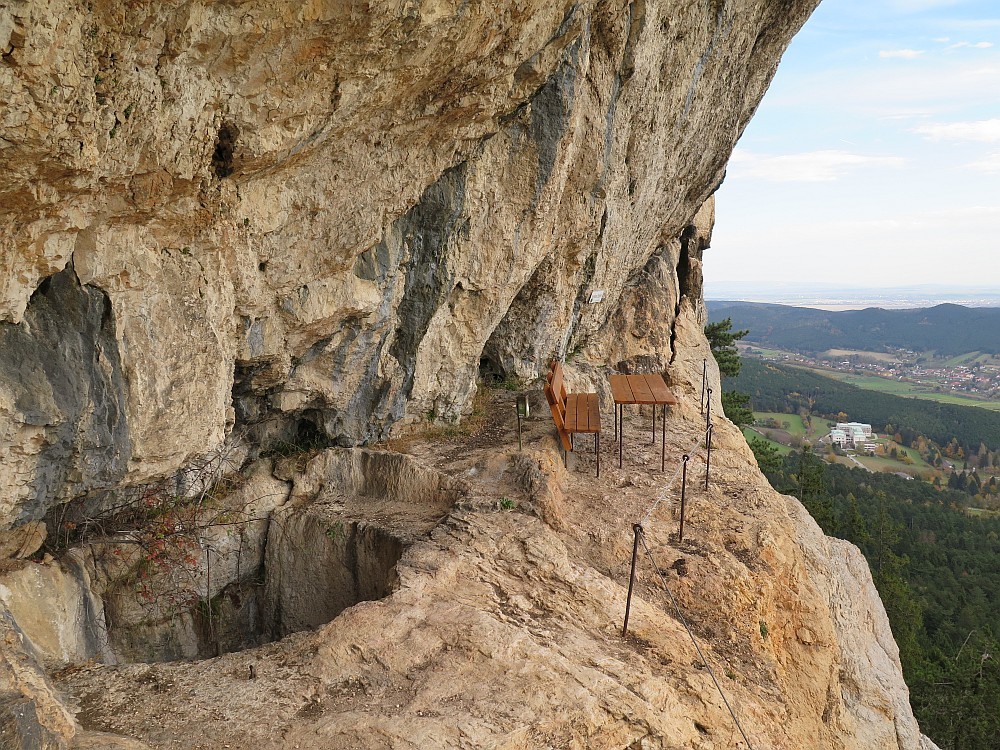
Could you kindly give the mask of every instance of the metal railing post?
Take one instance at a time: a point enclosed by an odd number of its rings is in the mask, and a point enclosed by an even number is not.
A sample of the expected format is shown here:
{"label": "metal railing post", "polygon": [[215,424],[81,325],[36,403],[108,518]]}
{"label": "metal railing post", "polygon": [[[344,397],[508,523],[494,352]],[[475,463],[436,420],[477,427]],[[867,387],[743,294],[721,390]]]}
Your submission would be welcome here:
{"label": "metal railing post", "polygon": [[681,495],[680,516],[680,520],[678,536],[678,543],[683,541],[684,522],[686,499],[686,482],[687,466],[689,459],[689,454],[683,454],[682,473]]}
{"label": "metal railing post", "polygon": [[707,490],[709,486],[710,464],[712,445],[713,425],[709,425],[707,430],[706,447],[707,448],[706,455],[705,489]]}
{"label": "metal railing post", "polygon": [[624,621],[622,633],[622,637],[626,637],[630,613],[631,602],[635,578],[640,537],[643,532],[643,527],[637,523],[633,525],[634,537],[633,553],[632,554],[630,576],[625,609]]}
{"label": "metal railing post", "polygon": [[701,408],[701,413],[704,414],[705,406],[705,400],[707,380],[707,359],[703,359],[703,371],[701,395],[701,400],[700,404]]}

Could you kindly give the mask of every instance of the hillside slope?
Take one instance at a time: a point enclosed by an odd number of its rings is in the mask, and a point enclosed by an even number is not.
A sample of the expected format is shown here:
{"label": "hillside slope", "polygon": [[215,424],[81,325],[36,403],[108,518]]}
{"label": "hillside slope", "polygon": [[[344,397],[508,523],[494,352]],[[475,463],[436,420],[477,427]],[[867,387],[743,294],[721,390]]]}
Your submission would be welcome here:
{"label": "hillside slope", "polygon": [[926,308],[891,310],[870,307],[863,310],[829,311],[773,304],[714,301],[707,304],[712,321],[732,318],[735,329],[749,329],[748,341],[802,352],[821,352],[831,349],[883,351],[889,348],[905,349],[917,352],[933,351],[940,355],[955,355],[973,352],[1000,353],[1000,308],[971,308],[948,303]]}

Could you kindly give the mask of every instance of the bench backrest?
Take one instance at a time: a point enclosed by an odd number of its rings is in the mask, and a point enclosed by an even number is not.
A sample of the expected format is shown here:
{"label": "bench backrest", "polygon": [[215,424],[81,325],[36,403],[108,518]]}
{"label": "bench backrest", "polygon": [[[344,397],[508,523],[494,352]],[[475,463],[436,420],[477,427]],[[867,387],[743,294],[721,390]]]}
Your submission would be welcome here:
{"label": "bench backrest", "polygon": [[543,389],[551,410],[557,431],[559,434],[565,450],[570,451],[572,445],[569,433],[565,429],[566,394],[563,382],[561,365],[555,360],[546,378],[546,384]]}
{"label": "bench backrest", "polygon": [[567,392],[565,387],[562,367],[560,361],[554,360],[551,365],[547,380],[551,384],[554,394],[564,407],[567,399]]}

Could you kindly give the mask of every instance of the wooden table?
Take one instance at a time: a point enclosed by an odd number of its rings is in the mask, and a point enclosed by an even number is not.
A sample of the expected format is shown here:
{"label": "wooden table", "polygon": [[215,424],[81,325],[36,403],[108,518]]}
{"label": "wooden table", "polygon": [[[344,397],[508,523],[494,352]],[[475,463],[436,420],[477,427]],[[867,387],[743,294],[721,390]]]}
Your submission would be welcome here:
{"label": "wooden table", "polygon": [[619,468],[623,466],[623,425],[624,405],[629,404],[648,404],[653,406],[652,426],[653,430],[653,441],[655,445],[656,406],[660,404],[662,413],[661,438],[661,472],[665,467],[665,428],[666,406],[678,404],[677,400],[666,385],[661,374],[639,374],[631,375],[615,374],[609,376],[615,407],[615,436],[619,443]]}

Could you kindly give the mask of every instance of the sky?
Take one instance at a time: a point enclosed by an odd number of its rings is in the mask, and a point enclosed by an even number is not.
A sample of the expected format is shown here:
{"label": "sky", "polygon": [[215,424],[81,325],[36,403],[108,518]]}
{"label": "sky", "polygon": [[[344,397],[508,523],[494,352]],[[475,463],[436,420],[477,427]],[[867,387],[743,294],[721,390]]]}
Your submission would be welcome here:
{"label": "sky", "polygon": [[814,282],[855,287],[877,287],[925,284],[1000,288],[1000,53],[1000,3],[996,0],[823,0],[786,52],[769,91],[737,146],[717,198],[716,228],[704,257],[707,291],[724,282]]}

